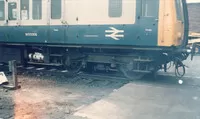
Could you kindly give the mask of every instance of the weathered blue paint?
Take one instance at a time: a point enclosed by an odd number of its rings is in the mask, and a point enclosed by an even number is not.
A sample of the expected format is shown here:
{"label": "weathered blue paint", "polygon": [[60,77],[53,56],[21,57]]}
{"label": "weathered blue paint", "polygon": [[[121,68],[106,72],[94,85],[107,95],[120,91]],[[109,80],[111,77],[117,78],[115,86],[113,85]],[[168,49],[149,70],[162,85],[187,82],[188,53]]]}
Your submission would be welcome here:
{"label": "weathered blue paint", "polygon": [[[158,18],[154,17],[142,17],[141,0],[137,0],[136,7],[137,5],[136,14],[136,23],[132,25],[78,25],[74,26],[70,25],[56,26],[15,26],[0,27],[0,41],[14,43],[32,43],[53,44],[73,44],[86,45],[84,44],[91,45],[118,45],[141,46],[157,46],[158,24],[156,20],[154,20]],[[110,27],[113,27],[119,30],[124,30],[124,33],[120,33],[116,35],[124,35],[124,37],[122,38],[118,38],[121,40],[116,40],[112,38],[104,36],[107,34],[113,34],[104,32],[107,30],[111,30]],[[28,36],[24,35],[27,33],[37,33],[37,36]],[[158,7],[160,6],[156,6],[154,7]]]}
{"label": "weathered blue paint", "polygon": [[0,26],[0,42],[5,42],[9,39],[7,38],[8,28],[6,26]]}
{"label": "weathered blue paint", "polygon": [[[47,35],[48,27],[32,26],[18,26],[14,27],[8,27],[9,33],[8,31],[7,35],[9,38],[7,42],[22,43],[44,43],[44,41],[48,39]],[[37,36],[26,36],[26,33],[36,33],[39,35]]]}
{"label": "weathered blue paint", "polygon": [[[158,33],[154,33],[150,36],[146,37],[148,38],[142,37],[146,35],[145,34],[145,29],[144,27],[140,29],[138,25],[105,25],[101,26],[49,26],[28,26],[6,27],[0,27],[0,31],[1,30],[5,32],[1,32],[0,37],[0,41],[23,43],[43,43],[72,44],[87,44],[118,45],[139,45],[152,46],[156,46],[157,44],[157,37],[153,36]],[[118,33],[124,35],[124,38],[118,38],[121,40],[116,40],[112,38],[108,37],[105,37],[106,34],[112,34],[104,32],[107,30],[110,30],[110,27],[113,27],[119,30],[124,30],[124,33]],[[26,33],[37,33],[37,36],[26,36]],[[142,33],[144,33],[144,34],[139,34],[140,30],[144,30]],[[155,29],[153,25],[152,27],[147,27],[150,29]],[[8,38],[4,37],[7,36]]]}

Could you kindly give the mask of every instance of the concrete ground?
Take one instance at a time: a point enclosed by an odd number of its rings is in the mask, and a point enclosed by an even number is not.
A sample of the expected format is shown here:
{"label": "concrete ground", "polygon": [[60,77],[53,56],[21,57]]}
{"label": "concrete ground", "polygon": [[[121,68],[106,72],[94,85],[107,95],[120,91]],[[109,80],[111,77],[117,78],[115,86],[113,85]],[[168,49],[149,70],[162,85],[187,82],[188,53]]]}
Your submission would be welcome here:
{"label": "concrete ground", "polygon": [[4,89],[0,89],[0,118],[5,119],[131,119],[135,118],[140,119],[196,119],[200,118],[200,67],[200,57],[198,56],[192,61],[186,60],[185,63],[188,66],[187,73],[183,79],[183,84],[180,85],[175,77],[172,68],[166,75],[159,71],[159,75],[156,80],[149,77],[145,77],[141,80],[128,82],[123,80],[95,79],[88,77],[83,79],[79,77],[71,79],[63,77],[60,78],[56,77],[44,77],[40,75],[36,77],[23,75],[19,77],[22,88],[16,91],[9,91]]}
{"label": "concrete ground", "polygon": [[171,69],[164,77],[162,72],[159,72],[160,76],[157,77],[157,80],[151,80],[146,77],[139,81],[135,81],[127,84],[115,92],[111,93],[109,96],[94,103],[75,113],[74,115],[82,117],[86,117],[89,119],[200,119],[200,71],[200,57],[198,56],[192,61],[186,60],[185,64],[190,67],[187,69],[187,73],[183,79],[183,84],[179,84],[177,79],[174,76],[173,69]]}
{"label": "concrete ground", "polygon": [[200,88],[194,87],[190,87],[172,86],[168,86],[140,84],[133,83],[129,83],[118,90],[118,91],[114,92],[107,97],[98,101],[83,109],[75,113],[76,116],[86,117],[90,119],[196,119],[200,118]]}

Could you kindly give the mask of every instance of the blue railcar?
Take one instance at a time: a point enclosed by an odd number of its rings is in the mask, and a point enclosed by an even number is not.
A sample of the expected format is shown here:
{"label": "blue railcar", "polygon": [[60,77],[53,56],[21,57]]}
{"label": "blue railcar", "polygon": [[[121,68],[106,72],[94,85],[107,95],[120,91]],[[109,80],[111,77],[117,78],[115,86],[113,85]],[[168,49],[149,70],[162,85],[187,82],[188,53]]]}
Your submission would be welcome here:
{"label": "blue railcar", "polygon": [[[95,69],[104,70],[122,69],[133,72],[154,72],[162,68],[162,66],[172,61],[178,62],[186,59],[188,55],[186,51],[186,47],[188,40],[188,15],[186,1],[184,0],[0,0],[0,41],[1,45],[0,52],[2,57],[2,61],[14,59],[18,59],[22,63],[28,64],[53,65],[65,67],[69,69],[72,67],[86,67],[92,63]],[[15,56],[11,55],[7,55],[16,52],[17,52]]]}

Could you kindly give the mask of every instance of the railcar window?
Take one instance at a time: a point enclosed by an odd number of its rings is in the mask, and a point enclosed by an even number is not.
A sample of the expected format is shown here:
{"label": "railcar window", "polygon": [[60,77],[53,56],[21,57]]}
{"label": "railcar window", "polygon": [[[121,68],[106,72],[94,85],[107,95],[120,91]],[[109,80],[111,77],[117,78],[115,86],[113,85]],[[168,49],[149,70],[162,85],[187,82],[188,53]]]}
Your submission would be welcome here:
{"label": "railcar window", "polygon": [[183,15],[183,11],[182,0],[176,0],[176,10],[177,16],[177,20],[183,21],[184,20]]}
{"label": "railcar window", "polygon": [[142,0],[142,16],[147,17],[158,17],[158,10],[159,4],[159,0]]}
{"label": "railcar window", "polygon": [[51,0],[51,19],[60,19],[61,17],[61,11],[62,7],[61,4],[61,0]]}
{"label": "railcar window", "polygon": [[8,20],[17,20],[17,3],[15,2],[9,2],[8,5]]}
{"label": "railcar window", "polygon": [[1,0],[0,1],[0,21],[5,20],[5,2]]}
{"label": "railcar window", "polygon": [[32,17],[34,20],[38,20],[42,18],[42,0],[33,0],[32,3],[33,1],[32,6],[33,4],[32,8],[34,9],[32,9],[33,13],[32,12]]}
{"label": "railcar window", "polygon": [[29,0],[21,0],[21,20],[28,20],[29,18]]}
{"label": "railcar window", "polygon": [[122,0],[109,0],[109,17],[121,17],[122,15]]}

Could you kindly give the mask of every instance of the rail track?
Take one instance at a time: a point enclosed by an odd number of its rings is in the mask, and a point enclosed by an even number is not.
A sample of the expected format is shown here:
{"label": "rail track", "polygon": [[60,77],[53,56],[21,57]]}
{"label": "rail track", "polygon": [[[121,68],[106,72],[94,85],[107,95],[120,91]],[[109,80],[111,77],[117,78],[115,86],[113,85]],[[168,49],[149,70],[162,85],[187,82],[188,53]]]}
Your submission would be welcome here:
{"label": "rail track", "polygon": [[[15,68],[17,69],[17,74],[22,75],[40,76],[43,76],[48,77],[52,76],[69,78],[73,78],[77,77],[80,79],[87,79],[89,78],[95,80],[101,80],[118,81],[129,82],[134,80],[138,80],[147,75],[152,79],[158,78],[157,77],[157,73],[153,74],[154,73],[148,74],[150,73],[146,73],[140,74],[142,73],[136,74],[138,73],[131,75],[132,77],[128,76],[130,77],[125,76],[123,72],[119,71],[112,71],[108,72],[104,71],[95,71],[90,69],[86,70],[82,70],[73,72],[66,70],[61,69],[63,68],[51,67],[47,67],[41,66],[35,65],[37,66],[30,66],[32,65],[26,66],[19,65]],[[8,75],[12,73],[9,70],[9,65],[7,64],[0,64],[0,71],[2,71],[6,74]]]}
{"label": "rail track", "polygon": [[[130,79],[126,78],[122,73],[118,72],[100,72],[86,71],[70,72],[67,70],[63,70],[58,68],[52,67],[46,67],[28,66],[22,66],[20,65],[16,67],[17,69],[17,74],[25,74],[37,76],[59,76],[72,78],[73,77],[86,78],[90,77],[91,78],[98,80],[104,80],[109,79],[111,81],[117,81],[118,79],[121,80],[126,81],[130,81]],[[7,64],[0,64],[0,71],[6,72],[4,73],[6,74],[10,74],[11,72],[9,70],[9,65]],[[134,77],[137,78],[139,77]]]}
{"label": "rail track", "polygon": [[[72,71],[64,70],[61,68],[53,67],[49,67],[34,65],[25,66],[19,65],[15,68],[17,69],[17,74],[22,75],[40,76],[43,76],[48,77],[52,76],[70,78],[74,78],[76,77],[80,79],[87,79],[89,78],[95,81],[98,80],[107,80],[116,82],[120,81],[125,82],[129,82],[135,80],[141,79],[144,76],[148,74],[152,79],[157,77],[156,76],[157,74],[155,73],[154,75],[153,73],[149,75],[148,73],[142,73],[144,74],[138,73],[140,74],[136,74],[130,75],[133,77],[127,78],[128,77],[123,74],[125,73],[118,71],[109,71],[111,72],[103,71],[96,71],[89,69],[85,70],[81,70],[73,72]],[[9,65],[7,64],[0,64],[0,71],[2,71],[6,74],[8,75],[12,73],[9,70]]]}

